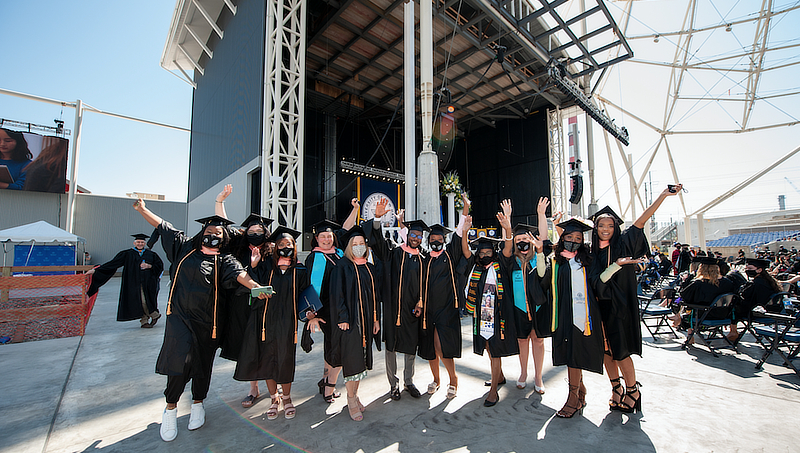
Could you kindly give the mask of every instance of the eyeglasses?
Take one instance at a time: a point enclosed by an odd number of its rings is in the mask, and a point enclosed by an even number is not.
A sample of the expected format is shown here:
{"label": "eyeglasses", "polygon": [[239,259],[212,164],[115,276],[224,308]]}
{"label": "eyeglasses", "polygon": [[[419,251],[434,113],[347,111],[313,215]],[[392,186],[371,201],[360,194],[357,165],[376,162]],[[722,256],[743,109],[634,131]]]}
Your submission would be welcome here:
{"label": "eyeglasses", "polygon": [[423,237],[420,233],[420,235],[414,233],[410,233],[407,235],[411,238],[413,238],[422,239]]}
{"label": "eyeglasses", "polygon": [[477,252],[478,257],[492,256],[494,252],[490,249],[485,249]]}

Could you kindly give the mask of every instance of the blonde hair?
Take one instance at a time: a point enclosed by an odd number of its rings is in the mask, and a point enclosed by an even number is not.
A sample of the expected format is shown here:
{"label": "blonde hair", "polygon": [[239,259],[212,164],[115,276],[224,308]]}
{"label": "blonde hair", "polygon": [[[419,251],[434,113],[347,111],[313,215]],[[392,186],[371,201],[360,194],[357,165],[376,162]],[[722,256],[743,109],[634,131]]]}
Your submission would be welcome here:
{"label": "blonde hair", "polygon": [[715,264],[700,264],[697,275],[697,278],[703,278],[709,280],[709,282],[715,286],[719,286],[720,273],[719,266]]}
{"label": "blonde hair", "polygon": [[[344,257],[349,260],[354,262],[355,257],[352,250],[353,244],[353,239],[360,236],[352,236],[348,241],[345,248],[344,247],[343,253]],[[367,246],[367,252],[364,257],[365,259],[369,254],[369,246]],[[364,238],[365,244],[366,246],[366,238]]]}

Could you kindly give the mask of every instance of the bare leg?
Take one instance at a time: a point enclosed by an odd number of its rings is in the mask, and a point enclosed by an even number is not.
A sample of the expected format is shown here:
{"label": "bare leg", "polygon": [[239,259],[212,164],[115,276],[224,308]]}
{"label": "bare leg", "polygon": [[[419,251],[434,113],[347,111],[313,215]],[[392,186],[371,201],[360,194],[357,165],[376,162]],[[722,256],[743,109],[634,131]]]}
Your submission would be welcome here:
{"label": "bare leg", "polygon": [[523,387],[527,379],[528,360],[529,352],[528,354],[529,337],[522,339],[518,339],[519,351],[519,358],[521,370],[520,376],[518,380],[518,388],[522,383]]}
{"label": "bare leg", "polygon": [[529,337],[531,339],[532,347],[532,352],[534,363],[534,369],[535,373],[534,378],[534,383],[536,387],[544,388],[543,377],[543,367],[545,352],[544,339],[537,336],[533,329]]}
{"label": "bare leg", "polygon": [[[339,374],[341,370],[341,367],[334,367],[330,366],[326,361],[325,363],[325,369],[324,378],[326,383],[335,385],[338,379]],[[335,393],[335,386],[325,386],[324,389],[323,394],[326,399]]]}
{"label": "bare leg", "polygon": [[[449,375],[449,384],[458,387],[458,379],[455,370],[454,358],[444,358],[442,353],[441,342],[437,329],[434,332],[434,343],[437,359],[443,363]],[[436,368],[435,372],[432,365],[432,371],[434,375],[434,380],[437,384],[441,384],[438,363],[436,363]]]}
{"label": "bare leg", "polygon": [[[612,386],[612,395],[609,401],[609,407],[615,410],[621,401],[624,394],[624,391],[620,383],[620,374],[619,363],[613,359],[612,353],[606,340],[605,344],[604,361],[604,366]],[[626,380],[627,383],[627,376],[625,376]]]}
{"label": "bare leg", "polygon": [[581,387],[582,376],[582,372],[580,369],[572,368],[568,368],[569,396],[563,408],[557,412],[558,417],[568,418],[572,417],[576,412],[582,408],[582,405],[578,393]]}
{"label": "bare leg", "polygon": [[499,382],[502,380],[501,358],[497,357],[492,357],[487,345],[487,353],[489,353],[491,370],[491,384],[489,392],[487,396],[486,401],[493,402],[497,402],[499,398],[497,391]]}
{"label": "bare leg", "polygon": [[363,420],[363,415],[360,409],[360,406],[357,397],[358,385],[358,381],[347,381],[345,384],[347,392],[348,407],[348,411],[351,418],[355,421],[359,421]]}
{"label": "bare leg", "polygon": [[251,381],[250,384],[250,390],[249,395],[255,396],[259,396],[259,392],[258,381]]}
{"label": "bare leg", "polygon": [[[620,361],[616,362],[624,378],[626,386],[632,387],[637,383],[635,370],[633,362],[630,356]],[[621,402],[630,407],[634,405],[634,400],[630,396],[626,395]]]}

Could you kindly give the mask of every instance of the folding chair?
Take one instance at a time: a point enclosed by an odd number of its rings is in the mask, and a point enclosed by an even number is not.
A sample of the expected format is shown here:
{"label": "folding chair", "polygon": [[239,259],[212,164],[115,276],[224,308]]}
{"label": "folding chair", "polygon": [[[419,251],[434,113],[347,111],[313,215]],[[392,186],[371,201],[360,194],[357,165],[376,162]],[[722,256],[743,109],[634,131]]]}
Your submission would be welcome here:
{"label": "folding chair", "polygon": [[669,316],[673,314],[671,307],[663,307],[659,305],[664,301],[671,301],[675,299],[675,289],[663,289],[656,292],[651,297],[643,296],[639,296],[640,312],[640,320],[656,342],[658,336],[671,334],[676,338],[678,337],[676,332],[672,326]]}
{"label": "folding chair", "polygon": [[[721,349],[712,345],[710,341],[721,339],[738,354],[736,346],[724,334],[722,329],[732,323],[732,315],[733,303],[737,295],[732,293],[728,293],[717,296],[713,302],[709,305],[684,304],[684,306],[692,310],[692,327],[695,335],[687,335],[687,338],[682,347],[683,349],[687,349],[690,344],[690,340],[696,335],[700,340],[700,343],[707,347],[714,356],[718,357],[716,350]],[[721,319],[707,319],[708,316],[715,308],[717,312],[724,312],[727,314]]]}
{"label": "folding chair", "polygon": [[758,334],[764,338],[770,339],[771,343],[762,357],[757,363],[755,368],[760,369],[773,352],[777,352],[783,360],[785,365],[790,368],[800,377],[800,371],[792,362],[797,356],[800,349],[800,309],[792,316],[781,314],[767,314],[767,316],[774,320],[775,324],[771,326],[757,326],[753,328]]}
{"label": "folding chair", "polygon": [[[755,329],[756,325],[761,327],[773,325],[776,321],[772,318],[765,316],[763,311],[751,310],[748,314],[742,334],[734,342],[737,346],[739,342],[747,332],[751,333],[759,344],[766,349],[769,348],[770,342],[766,342],[764,338]],[[791,295],[787,292],[780,292],[771,296],[768,305],[778,304],[783,305],[783,298]]]}

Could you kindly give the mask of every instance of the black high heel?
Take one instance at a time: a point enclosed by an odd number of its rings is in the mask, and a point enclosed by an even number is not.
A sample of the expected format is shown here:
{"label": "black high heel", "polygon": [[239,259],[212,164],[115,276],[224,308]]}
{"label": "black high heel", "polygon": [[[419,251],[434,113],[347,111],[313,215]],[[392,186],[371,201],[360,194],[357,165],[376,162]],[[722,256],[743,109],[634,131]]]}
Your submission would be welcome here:
{"label": "black high heel", "polygon": [[625,392],[620,382],[621,378],[617,378],[609,380],[612,384],[612,393],[620,397],[620,401],[618,402],[614,401],[613,396],[609,401],[609,410],[619,410],[620,404],[625,395]]}
{"label": "black high heel", "polygon": [[[626,392],[625,396],[631,398],[634,402],[632,406],[627,404],[623,399],[619,405],[618,411],[619,410],[625,413],[634,413],[638,411],[641,412],[641,393],[639,389],[642,385],[637,381],[634,386],[626,386]],[[636,398],[634,398],[633,394],[638,394]]]}
{"label": "black high heel", "polygon": [[327,381],[327,377],[323,377],[317,384],[319,388],[319,393],[323,395],[324,395],[324,389],[326,385]]}
{"label": "black high heel", "polygon": [[[334,402],[334,398],[337,398],[341,396],[341,394],[335,391],[335,383],[328,383],[326,377],[321,381],[322,383],[321,392],[323,396],[324,401],[329,404]],[[325,387],[333,387],[334,391],[329,395],[325,395],[324,391]]]}
{"label": "black high heel", "polygon": [[[567,401],[562,409],[557,412],[556,415],[561,418],[571,418],[577,413],[582,413],[585,404],[581,403],[579,392],[580,386],[569,385],[569,395],[575,394],[577,405],[573,406],[569,405],[569,396]],[[572,412],[568,412],[568,410],[572,410]]]}

